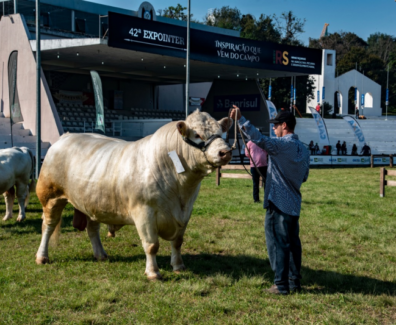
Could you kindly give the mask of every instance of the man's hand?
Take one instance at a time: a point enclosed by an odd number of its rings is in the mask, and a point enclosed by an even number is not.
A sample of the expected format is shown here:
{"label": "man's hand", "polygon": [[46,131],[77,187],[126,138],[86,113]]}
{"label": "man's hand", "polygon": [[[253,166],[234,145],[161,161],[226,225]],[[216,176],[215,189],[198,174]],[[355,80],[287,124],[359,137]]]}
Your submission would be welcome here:
{"label": "man's hand", "polygon": [[230,117],[234,120],[239,120],[241,117],[242,116],[240,111],[239,107],[238,107],[235,105],[233,105],[233,108],[231,112]]}

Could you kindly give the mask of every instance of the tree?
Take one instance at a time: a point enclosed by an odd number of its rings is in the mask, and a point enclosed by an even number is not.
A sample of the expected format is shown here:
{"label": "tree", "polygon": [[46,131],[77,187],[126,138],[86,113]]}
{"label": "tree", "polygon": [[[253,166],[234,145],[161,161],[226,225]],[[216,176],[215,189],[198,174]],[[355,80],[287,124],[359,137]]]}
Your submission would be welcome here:
{"label": "tree", "polygon": [[[285,77],[281,78],[272,79],[272,96],[271,100],[279,110],[280,107],[289,108],[290,104],[291,88],[291,77]],[[296,79],[296,105],[299,109],[302,114],[304,112],[308,101],[314,99],[314,91],[313,93],[315,82],[316,82],[314,78],[307,76],[297,76]],[[269,85],[269,79],[261,79],[260,83],[264,93],[267,93]]]}
{"label": "tree", "polygon": [[299,35],[304,32],[304,27],[306,20],[298,18],[290,11],[288,12],[283,12],[279,18],[275,18],[277,23],[278,30],[281,34],[281,44],[286,44],[291,45],[302,46],[303,44],[298,38]]}
{"label": "tree", "polygon": [[375,54],[383,60],[386,66],[388,64],[391,54],[396,51],[396,42],[395,37],[386,34],[380,33],[376,33],[370,35],[367,42],[368,44],[368,49],[369,53]]}
{"label": "tree", "polygon": [[224,7],[212,9],[212,12],[207,14],[204,22],[206,25],[219,27],[222,28],[240,31],[241,29],[241,20],[242,16],[240,10],[236,8],[231,8],[228,6],[222,6]]}
{"label": "tree", "polygon": [[326,49],[331,49],[336,51],[336,64],[353,48],[357,48],[366,49],[368,45],[365,41],[355,34],[348,32],[342,32],[338,33],[333,33],[318,39],[309,38],[309,48]]}
{"label": "tree", "polygon": [[[184,13],[185,10],[187,10],[187,7],[183,7],[181,4],[177,4],[177,6],[175,7],[171,6],[166,8],[163,10],[158,10],[159,15],[169,18],[178,20],[187,21],[187,14]],[[191,13],[190,18],[190,20],[193,15]]]}

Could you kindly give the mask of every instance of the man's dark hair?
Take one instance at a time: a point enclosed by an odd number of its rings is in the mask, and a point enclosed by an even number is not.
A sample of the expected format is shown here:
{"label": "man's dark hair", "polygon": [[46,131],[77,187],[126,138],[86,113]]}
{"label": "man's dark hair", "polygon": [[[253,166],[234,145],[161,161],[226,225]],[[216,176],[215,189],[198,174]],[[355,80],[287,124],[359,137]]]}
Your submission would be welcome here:
{"label": "man's dark hair", "polygon": [[294,118],[295,119],[290,119],[290,120],[286,122],[287,126],[290,131],[294,131],[296,124],[296,119]]}

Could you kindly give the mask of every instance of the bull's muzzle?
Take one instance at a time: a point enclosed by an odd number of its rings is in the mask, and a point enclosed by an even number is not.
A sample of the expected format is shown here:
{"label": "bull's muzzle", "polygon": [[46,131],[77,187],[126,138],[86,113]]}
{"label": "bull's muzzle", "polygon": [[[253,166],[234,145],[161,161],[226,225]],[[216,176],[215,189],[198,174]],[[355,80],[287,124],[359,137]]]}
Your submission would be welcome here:
{"label": "bull's muzzle", "polygon": [[226,164],[231,160],[232,156],[232,151],[230,150],[220,150],[218,154],[220,158],[222,163]]}

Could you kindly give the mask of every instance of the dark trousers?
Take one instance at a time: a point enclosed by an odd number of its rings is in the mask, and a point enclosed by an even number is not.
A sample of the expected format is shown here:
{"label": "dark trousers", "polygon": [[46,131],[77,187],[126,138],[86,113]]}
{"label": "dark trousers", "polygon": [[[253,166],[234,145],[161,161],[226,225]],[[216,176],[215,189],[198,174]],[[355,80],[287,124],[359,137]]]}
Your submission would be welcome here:
{"label": "dark trousers", "polygon": [[265,220],[265,234],[268,253],[271,267],[275,274],[274,282],[281,292],[288,292],[297,288],[300,288],[300,284],[301,274],[300,276],[302,250],[299,235],[299,216],[292,216],[282,212],[271,203],[267,210]]}
{"label": "dark trousers", "polygon": [[[253,183],[253,198],[255,202],[260,200],[259,189],[260,174],[257,171],[255,167],[251,167],[250,170],[252,175]],[[263,176],[264,177],[263,181],[263,185],[265,188],[265,181],[267,170],[267,166],[263,166],[265,167],[258,167],[258,169]]]}
{"label": "dark trousers", "polygon": [[341,155],[340,154],[341,149],[337,148],[337,155]]}

